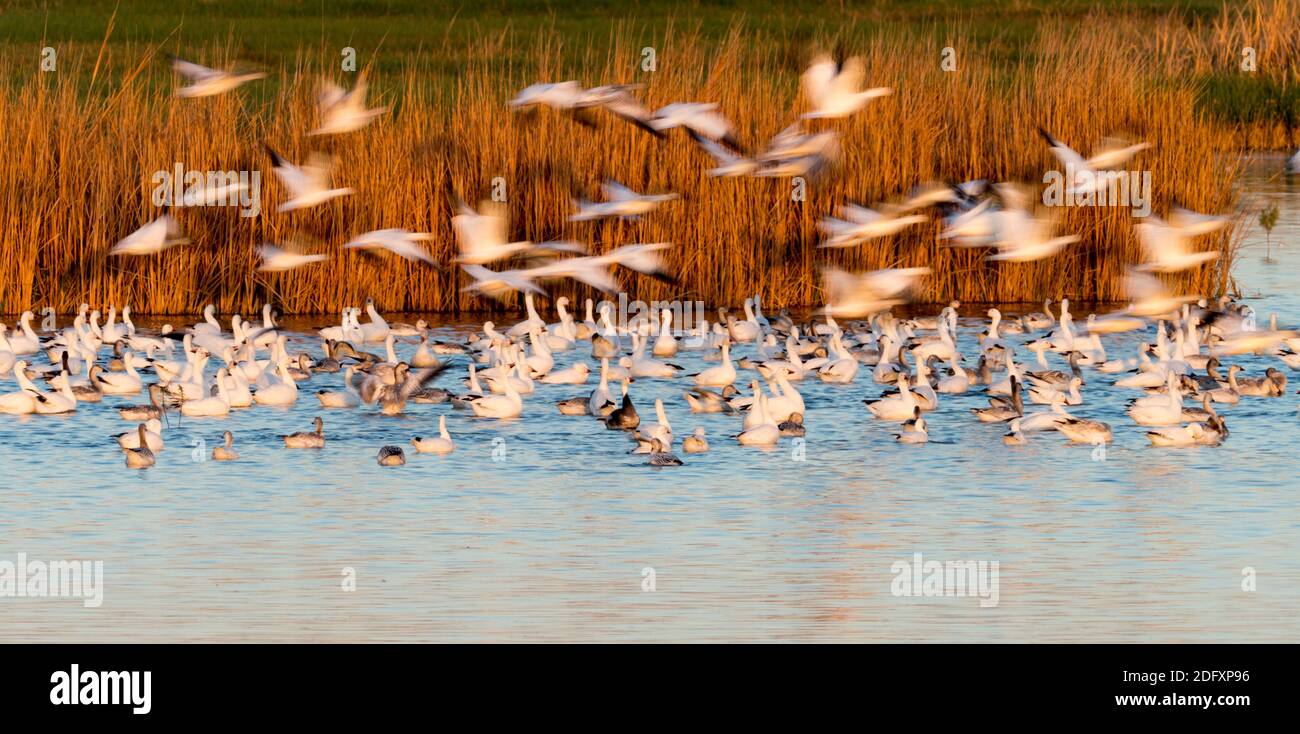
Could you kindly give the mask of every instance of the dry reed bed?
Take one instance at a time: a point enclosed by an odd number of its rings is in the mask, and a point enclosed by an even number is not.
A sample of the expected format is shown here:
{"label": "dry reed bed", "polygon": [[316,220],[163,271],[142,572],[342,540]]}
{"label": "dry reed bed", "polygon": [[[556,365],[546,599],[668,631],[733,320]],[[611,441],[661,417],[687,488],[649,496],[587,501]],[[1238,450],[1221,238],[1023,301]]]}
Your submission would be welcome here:
{"label": "dry reed bed", "polygon": [[[694,30],[671,31],[659,46],[658,71],[638,70],[639,48],[624,32],[561,67],[563,39],[547,34],[514,47],[506,37],[483,38],[469,54],[454,90],[434,89],[426,61],[412,60],[401,74],[372,79],[372,100],[396,108],[366,132],[325,140],[305,137],[315,121],[311,101],[320,72],[306,49],[265,83],[274,92],[261,104],[252,88],[207,100],[173,100],[163,61],[152,48],[134,47],[120,54],[60,61],[119,70],[126,80],[109,93],[76,89],[75,75],[33,75],[0,101],[0,314],[43,305],[67,312],[81,303],[129,305],[138,312],[189,313],[212,301],[224,312],[252,312],[268,299],[284,313],[332,312],[371,296],[389,311],[454,311],[493,305],[461,292],[465,275],[338,249],[349,236],[371,229],[401,227],[434,233],[433,254],[442,263],[455,256],[448,188],[473,201],[487,196],[493,176],[505,178],[515,238],[574,238],[600,252],[627,242],[673,241],[668,260],[683,282],[677,287],[625,272],[619,274],[633,299],[699,298],[710,304],[735,303],[757,291],[772,305],[821,303],[818,270],[825,263],[855,270],[924,265],[934,269],[920,298],[931,301],[1009,302],[1065,297],[1093,301],[1118,300],[1123,267],[1141,258],[1127,208],[1065,210],[1061,227],[1084,238],[1066,253],[1038,263],[993,265],[982,261],[988,250],[952,250],[936,245],[937,224],[838,253],[817,250],[817,220],[847,198],[870,202],[899,194],[922,180],[980,178],[1037,182],[1056,163],[1034,129],[1041,124],[1085,152],[1116,131],[1155,144],[1130,167],[1151,170],[1157,212],[1175,201],[1202,212],[1231,209],[1236,164],[1215,159],[1224,132],[1196,114],[1193,85],[1154,81],[1143,70],[1150,57],[1119,34],[1047,24],[1040,29],[1029,65],[991,65],[974,52],[959,52],[957,73],[942,72],[937,62],[941,47],[976,48],[963,40],[897,34],[847,48],[867,56],[870,83],[894,86],[898,93],[835,125],[843,134],[843,158],[836,170],[810,187],[806,202],[793,201],[788,180],[712,180],[703,173],[711,161],[680,134],[661,142],[611,118],[592,130],[550,113],[529,119],[510,115],[504,101],[533,79],[499,58],[531,58],[542,79],[574,78],[584,83],[639,82],[651,107],[674,100],[715,100],[736,123],[741,141],[757,147],[802,112],[797,78],[812,49],[805,42],[753,37],[738,28],[722,43],[706,43]],[[183,209],[177,215],[192,244],[148,258],[106,258],[110,245],[159,213],[150,203],[152,173],[180,161],[190,170],[263,170],[262,215],[242,219],[234,208]],[[275,213],[282,196],[261,146],[264,140],[295,161],[321,146],[338,157],[335,182],[358,188],[357,194],[306,212]],[[641,221],[570,225],[571,195],[592,195],[606,177],[645,191],[677,191],[683,197]],[[255,245],[291,237],[335,256],[325,264],[279,275],[256,274]],[[1224,253],[1217,264],[1167,279],[1179,292],[1216,293],[1225,290],[1240,226],[1206,244]],[[553,295],[590,295],[566,282],[550,288]],[[200,57],[206,61],[229,60],[229,50],[214,47]],[[3,76],[28,74],[0,63]]]}

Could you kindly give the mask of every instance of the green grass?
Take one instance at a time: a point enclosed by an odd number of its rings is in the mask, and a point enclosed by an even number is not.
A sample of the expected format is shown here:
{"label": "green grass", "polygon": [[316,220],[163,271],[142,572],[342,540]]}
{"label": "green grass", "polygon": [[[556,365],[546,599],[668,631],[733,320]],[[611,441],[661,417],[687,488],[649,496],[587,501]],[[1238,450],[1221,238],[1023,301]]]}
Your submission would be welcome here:
{"label": "green grass", "polygon": [[519,37],[552,28],[579,44],[604,42],[615,27],[639,28],[648,41],[661,36],[670,25],[698,26],[706,37],[721,38],[735,22],[796,41],[841,32],[853,39],[900,28],[964,29],[977,39],[997,40],[1002,53],[1028,39],[1042,17],[1080,18],[1098,10],[1135,17],[1160,15],[1177,9],[1191,16],[1216,14],[1221,4],[1213,0],[1120,2],[1076,0],[1027,0],[998,3],[951,0],[868,3],[811,1],[794,4],[764,0],[699,2],[574,0],[567,2],[485,0],[477,2],[351,0],[324,2],[267,2],[256,0],[121,0],[30,2],[0,1],[4,32],[0,39],[0,54],[36,57],[34,45],[43,42],[60,47],[98,49],[111,16],[117,13],[109,46],[165,43],[180,50],[230,41],[249,60],[269,63],[290,58],[303,46],[336,55],[344,45],[380,55],[379,65],[400,63],[401,57],[461,46],[483,36],[503,33]]}
{"label": "green grass", "polygon": [[[1089,15],[1104,13],[1138,23],[1176,12],[1190,21],[1217,16],[1221,7],[1219,0],[1012,0],[1008,2],[928,0],[870,3],[815,0],[795,4],[768,0],[693,2],[605,0],[484,0],[477,2],[434,0],[331,0],[266,2],[262,0],[109,0],[24,2],[0,0],[0,63],[10,66],[8,85],[21,84],[25,65],[35,71],[43,45],[54,47],[64,62],[59,71],[89,77],[103,45],[106,55],[98,88],[104,94],[134,68],[135,60],[150,49],[212,62],[213,48],[226,50],[243,65],[275,70],[302,60],[319,69],[337,64],[343,47],[356,48],[359,65],[372,66],[383,90],[382,75],[415,64],[427,75],[431,90],[449,90],[455,83],[467,52],[485,37],[505,39],[494,65],[531,75],[535,59],[524,50],[527,41],[552,29],[568,40],[557,65],[572,69],[589,49],[605,49],[614,33],[629,33],[640,44],[662,48],[673,30],[696,29],[706,39],[721,39],[737,24],[767,43],[783,44],[789,72],[797,75],[810,47],[829,44],[846,50],[877,36],[905,31],[937,39],[956,33],[979,45],[978,54],[1014,65],[1034,63],[1030,48],[1036,28],[1046,18],[1082,23]],[[1295,89],[1262,76],[1222,75],[1203,78],[1201,108],[1215,118],[1235,125],[1295,113]],[[273,79],[250,99],[251,105],[274,98],[279,88]],[[160,63],[146,78],[156,85],[171,83]]]}

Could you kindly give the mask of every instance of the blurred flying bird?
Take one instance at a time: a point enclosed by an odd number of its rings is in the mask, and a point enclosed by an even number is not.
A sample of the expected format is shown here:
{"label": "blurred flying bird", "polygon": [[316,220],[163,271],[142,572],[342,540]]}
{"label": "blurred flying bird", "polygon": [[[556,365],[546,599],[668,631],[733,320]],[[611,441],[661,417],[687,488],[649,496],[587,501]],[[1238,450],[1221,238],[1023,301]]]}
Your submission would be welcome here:
{"label": "blurred flying bird", "polygon": [[678,195],[674,193],[662,194],[640,194],[614,181],[608,181],[600,187],[606,198],[606,202],[575,201],[579,212],[569,217],[569,221],[578,222],[610,217],[633,218],[650,212],[657,208],[660,203],[677,199]]}
{"label": "blurred flying bird", "polygon": [[300,167],[294,165],[283,158],[274,150],[268,146],[266,148],[273,161],[273,170],[277,178],[289,191],[290,199],[279,206],[277,211],[283,212],[315,206],[335,198],[355,193],[354,188],[330,188],[329,178],[332,161],[325,155],[318,153],[311,154],[307,163]]}
{"label": "blurred flying bird", "polygon": [[238,74],[231,72],[214,69],[176,57],[172,57],[172,67],[174,71],[190,80],[191,85],[175,89],[175,97],[196,98],[217,95],[232,90],[249,81],[265,78],[267,74],[260,72],[254,72]]}
{"label": "blurred flying bird", "polygon": [[865,64],[862,57],[851,57],[839,66],[829,55],[818,56],[804,73],[802,79],[803,88],[815,109],[804,114],[802,118],[844,118],[860,110],[872,99],[892,94],[892,88],[882,87],[863,90],[862,83],[865,76]]}
{"label": "blurred flying bird", "polygon": [[261,272],[283,272],[314,263],[327,261],[330,256],[323,254],[315,254],[305,255],[267,243],[262,245],[257,249],[263,264],[257,269]]}
{"label": "blurred flying bird", "polygon": [[648,123],[656,130],[661,132],[678,127],[682,127],[693,133],[706,139],[721,143],[738,152],[743,149],[734,137],[732,123],[721,114],[716,103],[672,103],[659,109]]}
{"label": "blurred flying bird", "polygon": [[824,248],[846,247],[863,243],[876,238],[896,234],[907,227],[927,221],[927,217],[923,215],[903,215],[899,212],[886,213],[870,208],[850,203],[839,208],[840,218],[828,216],[822,219],[818,226],[830,237],[818,246]]}
{"label": "blurred flying bird", "polygon": [[367,108],[365,100],[367,89],[364,71],[358,78],[353,90],[346,90],[330,81],[323,82],[317,97],[318,108],[321,122],[318,128],[308,133],[308,135],[324,135],[341,134],[359,130],[387,111],[387,107]]}
{"label": "blurred flying bird", "polygon": [[433,236],[428,233],[414,233],[404,229],[391,228],[368,232],[354,238],[343,246],[346,249],[382,249],[408,260],[421,262],[437,267],[434,258],[417,242],[433,240]]}
{"label": "blurred flying bird", "polygon": [[823,279],[826,304],[824,313],[836,317],[861,318],[907,302],[906,294],[915,287],[919,279],[931,271],[927,268],[905,268],[880,270],[857,274],[847,272],[834,268],[824,268]]}
{"label": "blurred flying bird", "polygon": [[504,207],[497,202],[485,201],[480,204],[481,213],[477,212],[462,201],[458,201],[458,212],[452,219],[460,251],[456,261],[462,263],[480,265],[524,254],[554,254],[560,252],[584,253],[584,248],[576,243],[564,242],[533,243],[528,241],[508,242],[508,221]]}
{"label": "blurred flying bird", "polygon": [[163,215],[138,229],[114,245],[109,252],[110,256],[125,255],[149,255],[159,253],[173,246],[187,244],[189,240],[181,236],[179,227],[175,219],[165,212]]}

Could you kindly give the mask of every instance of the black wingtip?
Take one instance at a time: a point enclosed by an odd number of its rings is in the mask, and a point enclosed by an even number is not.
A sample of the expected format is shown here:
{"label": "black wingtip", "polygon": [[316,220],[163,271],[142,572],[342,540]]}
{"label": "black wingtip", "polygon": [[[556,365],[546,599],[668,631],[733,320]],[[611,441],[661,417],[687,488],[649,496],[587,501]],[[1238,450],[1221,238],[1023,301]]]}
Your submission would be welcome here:
{"label": "black wingtip", "polygon": [[270,156],[275,167],[281,167],[285,164],[285,160],[267,143],[263,142],[263,146]]}

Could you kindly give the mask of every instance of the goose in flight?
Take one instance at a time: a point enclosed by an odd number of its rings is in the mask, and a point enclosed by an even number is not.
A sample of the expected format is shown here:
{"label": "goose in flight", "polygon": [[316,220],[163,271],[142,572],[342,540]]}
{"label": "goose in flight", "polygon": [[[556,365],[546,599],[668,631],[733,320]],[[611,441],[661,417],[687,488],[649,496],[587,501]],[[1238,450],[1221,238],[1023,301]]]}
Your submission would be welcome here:
{"label": "goose in flight", "polygon": [[346,90],[339,86],[330,82],[323,83],[318,94],[317,101],[321,122],[320,126],[307,134],[311,136],[341,134],[359,130],[387,111],[388,107],[367,108],[365,100],[367,85],[363,71],[352,90]]}
{"label": "goose in flight", "polygon": [[840,207],[840,218],[827,216],[818,225],[830,237],[818,246],[824,248],[839,248],[861,244],[875,238],[893,235],[910,226],[927,221],[927,217],[919,214],[903,215],[898,212],[885,213],[879,210],[850,203]]}
{"label": "goose in flight", "polygon": [[1067,173],[1073,173],[1073,179],[1069,185],[1069,194],[1084,195],[1095,192],[1107,184],[1107,177],[1099,172],[1117,168],[1125,164],[1141,151],[1150,147],[1149,143],[1139,143],[1126,146],[1122,141],[1108,140],[1088,159],[1084,159],[1082,155],[1040,127],[1038,131],[1047,143],[1052,153],[1065,168]]}
{"label": "goose in flight", "polygon": [[1131,301],[1127,313],[1133,316],[1152,318],[1162,318],[1177,311],[1186,303],[1192,303],[1198,300],[1198,296],[1193,295],[1181,296],[1172,296],[1162,282],[1153,276],[1129,268],[1123,278],[1123,289]]}
{"label": "goose in flight", "polygon": [[802,76],[802,87],[814,106],[813,110],[801,116],[806,119],[847,117],[860,110],[872,99],[892,94],[893,90],[887,86],[862,90],[862,83],[865,76],[865,63],[862,57],[851,57],[842,64],[837,64],[831,56],[821,55],[815,59]]}
{"label": "goose in flight", "polygon": [[861,318],[907,302],[907,293],[915,288],[919,279],[930,272],[929,268],[904,268],[880,270],[857,274],[850,273],[834,268],[827,268],[822,271],[826,303],[825,314],[836,317]]}
{"label": "goose in flight", "polygon": [[631,84],[618,84],[614,85],[605,85],[588,89],[580,103],[584,107],[598,107],[634,125],[638,128],[659,138],[665,137],[663,133],[654,127],[651,122],[653,115],[644,105],[631,94],[632,90],[639,89],[641,85]]}
{"label": "goose in flight", "polygon": [[436,267],[437,263],[431,255],[417,243],[434,239],[432,234],[411,232],[404,229],[391,228],[368,232],[358,236],[343,245],[344,249],[382,249],[408,260],[424,263]]}
{"label": "goose in flight", "polygon": [[300,167],[293,164],[283,158],[273,148],[265,147],[272,158],[274,174],[290,193],[290,198],[278,207],[277,211],[284,212],[316,206],[332,199],[355,193],[355,189],[349,187],[331,188],[329,181],[332,162],[329,157],[319,153],[310,154],[307,162]]}
{"label": "goose in flight", "polygon": [[260,272],[284,272],[318,262],[326,262],[330,256],[326,254],[303,254],[268,243],[265,243],[256,249],[263,264],[256,269]]}
{"label": "goose in flight", "polygon": [[175,89],[175,96],[185,98],[197,98],[218,95],[234,89],[247,82],[264,78],[267,74],[260,72],[252,72],[239,74],[227,71],[214,69],[173,56],[172,61],[172,70],[191,81],[189,85]]}
{"label": "goose in flight", "polygon": [[173,246],[188,244],[189,240],[181,236],[180,230],[176,220],[169,214],[164,214],[135,231],[114,245],[109,252],[109,256],[127,255],[136,256],[157,254]]}
{"label": "goose in flight", "polygon": [[838,160],[840,156],[839,133],[833,130],[811,133],[803,132],[800,123],[796,122],[778,133],[758,155],[759,168],[755,175],[762,177],[814,176],[820,173]]}
{"label": "goose in flight", "polygon": [[737,177],[750,175],[757,171],[760,164],[755,159],[740,155],[711,140],[691,131],[690,136],[702,150],[714,159],[716,166],[705,171],[710,177]]}
{"label": "goose in flight", "polygon": [[569,217],[569,221],[574,222],[588,221],[605,218],[616,217],[625,219],[634,218],[654,211],[661,203],[679,198],[676,193],[658,194],[640,194],[614,181],[608,181],[600,187],[606,198],[606,202],[594,202],[582,200],[574,201],[579,211]]}
{"label": "goose in flight", "polygon": [[681,127],[698,136],[712,141],[721,143],[738,152],[743,149],[734,137],[732,123],[718,111],[718,105],[714,103],[671,103],[659,109],[649,121],[650,126],[660,132]]}
{"label": "goose in flight", "polygon": [[987,257],[988,261],[1031,262],[1053,256],[1069,245],[1081,240],[1080,235],[1069,235],[1054,237],[1055,223],[1053,219],[1045,217],[1034,218],[1028,211],[1004,211],[1000,219],[1000,225],[995,242],[998,252]]}
{"label": "goose in flight", "polygon": [[458,199],[458,213],[451,219],[460,251],[455,261],[462,264],[483,265],[519,255],[532,254],[550,254],[565,252],[582,254],[586,250],[576,243],[562,242],[534,243],[526,241],[508,242],[508,221],[504,206],[496,202],[485,201],[480,204],[480,211],[476,211]]}
{"label": "goose in flight", "polygon": [[[1161,221],[1160,217],[1150,216],[1133,228],[1138,231],[1138,238],[1147,256],[1147,262],[1138,266],[1139,271],[1159,273],[1176,273],[1219,258],[1219,252],[1195,252],[1191,247],[1191,235],[1182,227]],[[1221,221],[1214,229],[1222,225]]]}
{"label": "goose in flight", "polygon": [[640,85],[625,84],[607,85],[585,89],[574,80],[559,82],[533,84],[523,89],[509,103],[510,108],[521,113],[532,113],[544,106],[567,114],[575,121],[585,126],[594,127],[596,123],[586,114],[593,109],[603,109],[620,118],[657,137],[663,137],[663,133],[656,129],[651,123],[653,115],[630,93]]}
{"label": "goose in flight", "polygon": [[473,292],[500,300],[517,291],[545,296],[546,292],[532,280],[537,277],[536,269],[522,270],[493,271],[477,264],[462,264],[461,269],[473,279],[472,283],[461,290]]}

